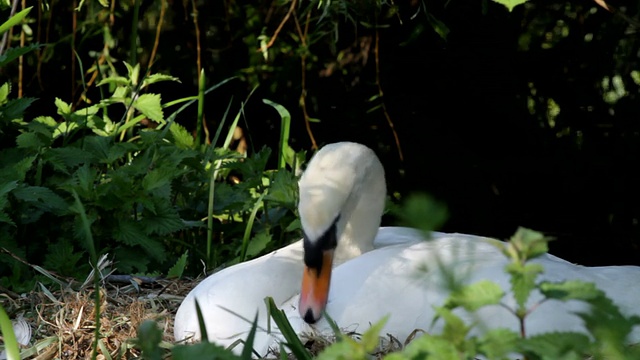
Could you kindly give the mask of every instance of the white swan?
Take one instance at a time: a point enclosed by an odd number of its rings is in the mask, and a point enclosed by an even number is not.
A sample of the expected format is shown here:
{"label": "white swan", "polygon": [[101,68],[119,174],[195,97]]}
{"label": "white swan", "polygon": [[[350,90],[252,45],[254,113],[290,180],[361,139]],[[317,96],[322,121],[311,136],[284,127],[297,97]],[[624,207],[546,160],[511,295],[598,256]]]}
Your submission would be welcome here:
{"label": "white swan", "polygon": [[[296,331],[329,331],[325,320],[320,315],[324,309],[342,328],[362,332],[385,315],[391,315],[383,331],[403,340],[415,329],[429,329],[434,315],[432,305],[442,305],[447,295],[438,261],[463,277],[468,284],[480,280],[493,280],[509,294],[510,284],[504,270],[507,260],[490,242],[494,240],[471,235],[434,233],[431,241],[425,241],[420,233],[412,229],[396,227],[379,228],[386,192],[383,168],[373,151],[360,144],[344,142],[325,146],[313,157],[300,181],[299,213],[305,236],[302,240],[254,260],[230,267],[211,275],[195,287],[184,300],[175,316],[174,333],[176,340],[200,340],[200,335],[194,302],[197,298],[202,310],[209,340],[224,346],[245,339],[251,326],[250,322],[257,313],[260,329],[266,329],[268,319],[263,299],[269,295],[285,310]],[[612,298],[625,314],[640,314],[640,266],[583,267],[548,254],[535,259],[545,267],[544,280],[580,279],[594,282]],[[550,331],[586,331],[581,320],[571,312],[588,309],[584,303],[576,302],[546,301],[528,316],[525,325],[529,335]],[[477,321],[476,332],[487,328],[506,327],[518,332],[520,323],[502,306],[488,306],[473,314],[458,313],[470,321]],[[263,356],[278,338],[276,329],[272,334],[259,330],[253,348]],[[640,329],[636,328],[628,340],[632,342],[640,342]],[[515,308],[515,302],[510,294],[502,301]],[[536,293],[529,301],[532,305],[541,295]],[[302,297],[297,296],[302,287]]]}

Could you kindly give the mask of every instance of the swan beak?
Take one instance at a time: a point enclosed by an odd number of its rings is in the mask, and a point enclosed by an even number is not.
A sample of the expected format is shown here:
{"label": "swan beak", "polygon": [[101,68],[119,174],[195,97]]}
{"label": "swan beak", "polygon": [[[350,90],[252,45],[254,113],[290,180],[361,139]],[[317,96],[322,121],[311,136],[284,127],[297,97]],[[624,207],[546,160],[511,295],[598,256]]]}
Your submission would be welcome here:
{"label": "swan beak", "polygon": [[321,317],[327,303],[330,283],[333,257],[333,250],[324,250],[322,255],[322,264],[319,269],[313,267],[305,266],[302,281],[302,286],[300,295],[299,312],[305,322],[312,324],[318,321]]}

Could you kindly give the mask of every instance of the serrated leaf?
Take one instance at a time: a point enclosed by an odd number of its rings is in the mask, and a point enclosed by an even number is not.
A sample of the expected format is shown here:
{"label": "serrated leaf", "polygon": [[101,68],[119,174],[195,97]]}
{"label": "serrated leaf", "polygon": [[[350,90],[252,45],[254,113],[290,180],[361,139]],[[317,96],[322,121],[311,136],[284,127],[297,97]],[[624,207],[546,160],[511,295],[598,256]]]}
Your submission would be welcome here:
{"label": "serrated leaf", "polygon": [[144,227],[141,223],[126,219],[120,219],[117,225],[113,231],[113,236],[117,241],[130,246],[140,246],[152,257],[161,262],[165,260],[166,256],[163,245],[158,241],[149,237],[144,229]]}
{"label": "serrated leaf", "polygon": [[124,87],[129,85],[130,83],[129,79],[125,77],[119,76],[111,76],[101,80],[97,83],[97,87],[106,84],[113,84],[118,86],[122,86]]}
{"label": "serrated leaf", "polygon": [[478,349],[480,354],[484,355],[489,359],[503,359],[507,357],[507,355],[513,352],[520,340],[520,335],[514,331],[502,328],[492,329],[485,332],[483,334],[478,340]]}
{"label": "serrated leaf", "polygon": [[27,149],[38,150],[44,146],[44,142],[43,142],[38,135],[32,132],[27,132],[21,134],[16,137],[16,144],[18,148]]}
{"label": "serrated leaf", "polygon": [[161,98],[159,94],[143,94],[138,97],[133,104],[133,107],[142,112],[145,116],[154,121],[160,123],[164,123],[164,117],[162,108],[161,103]]}
{"label": "serrated leaf", "polygon": [[539,285],[539,289],[545,297],[562,301],[577,300],[589,301],[597,298],[603,296],[603,292],[596,287],[595,284],[578,280],[570,280],[558,283],[556,282],[543,282]]}
{"label": "serrated leaf", "polygon": [[449,309],[453,309],[457,307],[462,307],[468,311],[475,311],[484,306],[498,304],[504,295],[504,292],[498,284],[488,280],[482,280],[475,283],[461,287],[461,288],[451,293],[444,306]]}
{"label": "serrated leaf", "polygon": [[60,115],[64,116],[72,114],[71,113],[71,107],[70,105],[59,98],[55,98],[55,99],[54,103],[57,109],[57,113]]}
{"label": "serrated leaf", "polygon": [[194,144],[194,139],[192,135],[182,126],[176,123],[177,122],[172,122],[169,130],[172,136],[175,145],[179,148],[184,149],[188,149],[193,148]]}
{"label": "serrated leaf", "polygon": [[39,186],[26,186],[17,188],[11,193],[19,200],[30,203],[40,209],[60,215],[66,214],[69,207],[69,204],[59,195],[48,188]]}
{"label": "serrated leaf", "polygon": [[38,48],[42,47],[42,44],[32,43],[34,44],[29,44],[22,47],[8,48],[0,57],[0,68],[10,63],[20,57]]}
{"label": "serrated leaf", "polygon": [[187,264],[188,256],[188,250],[187,250],[180,256],[176,262],[169,270],[167,274],[167,279],[180,278],[181,278],[183,274]]}
{"label": "serrated leaf", "polygon": [[48,116],[39,116],[35,118],[34,118],[32,122],[30,123],[37,122],[47,126],[52,129],[53,129],[58,126],[58,124],[52,117]]}
{"label": "serrated leaf", "polygon": [[55,139],[61,136],[67,136],[73,131],[79,128],[80,126],[75,122],[71,122],[67,121],[59,124],[57,128],[54,130],[53,134],[53,138]]}
{"label": "serrated leaf", "polygon": [[162,187],[168,184],[172,179],[174,175],[174,169],[164,168],[157,168],[150,171],[145,175],[142,181],[142,185],[144,190],[149,191]]}
{"label": "serrated leaf", "polygon": [[143,81],[142,89],[143,88],[152,84],[164,81],[171,81],[180,82],[179,78],[173,76],[162,74],[154,74],[147,76]]}
{"label": "serrated leaf", "polygon": [[25,111],[31,104],[38,99],[32,98],[21,98],[19,99],[12,99],[7,102],[0,110],[0,121],[12,121],[18,119],[22,119]]}
{"label": "serrated leaf", "polygon": [[50,149],[44,153],[43,158],[57,170],[68,174],[71,169],[85,163],[90,163],[94,160],[94,156],[90,153],[79,148],[68,146],[66,147]]}
{"label": "serrated leaf", "polygon": [[585,334],[569,332],[551,332],[533,336],[522,340],[518,347],[520,352],[527,354],[535,355],[535,358],[548,359],[586,359],[588,354],[582,352],[589,348],[590,339]]}
{"label": "serrated leaf", "polygon": [[78,269],[79,261],[83,258],[84,254],[82,252],[76,251],[71,243],[67,240],[63,240],[50,244],[47,250],[47,255],[44,261],[44,266],[47,270],[54,271],[60,275],[67,276],[72,276],[79,275]]}
{"label": "serrated leaf", "polygon": [[162,235],[168,234],[177,231],[182,230],[185,226],[177,211],[168,200],[160,199],[156,199],[153,211],[149,210],[145,215],[141,222],[144,226],[146,232]]}
{"label": "serrated leaf", "polygon": [[283,205],[291,209],[295,208],[297,200],[297,188],[298,186],[296,177],[292,172],[283,170],[278,170],[273,175],[268,192],[264,199],[266,201],[272,201]]}
{"label": "serrated leaf", "polygon": [[492,0],[507,7],[508,11],[510,12],[517,6],[525,3],[529,0]]}
{"label": "serrated leaf", "polygon": [[11,83],[7,82],[0,86],[0,106],[5,104],[8,100],[8,96],[10,92],[11,88],[10,84]]}
{"label": "serrated leaf", "polygon": [[537,263],[527,263],[523,265],[519,263],[509,263],[504,269],[511,275],[510,280],[512,291],[519,308],[524,308],[525,305],[531,293],[536,286],[535,282],[538,275],[542,273],[544,269],[542,265]]}

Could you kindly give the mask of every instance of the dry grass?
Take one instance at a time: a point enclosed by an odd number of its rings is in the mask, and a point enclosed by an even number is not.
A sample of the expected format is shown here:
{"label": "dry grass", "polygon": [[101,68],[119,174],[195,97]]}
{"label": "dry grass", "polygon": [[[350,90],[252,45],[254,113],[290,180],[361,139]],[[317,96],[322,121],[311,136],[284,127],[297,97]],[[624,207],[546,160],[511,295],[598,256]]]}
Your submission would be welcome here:
{"label": "dry grass", "polygon": [[[20,295],[6,293],[0,294],[1,304],[13,319],[22,315],[32,329],[31,345],[23,349],[23,353],[29,354],[29,358],[42,359],[85,359],[91,357],[96,327],[94,289],[90,287],[85,287],[79,290],[62,289],[53,291],[43,289]],[[168,343],[173,342],[173,319],[179,305],[186,294],[197,282],[183,280],[179,281],[157,280],[150,284],[118,285],[103,282],[103,286],[99,289],[101,297],[98,359],[129,358],[139,356],[139,351],[133,347],[137,329],[142,322],[149,319],[157,321],[164,333],[163,340]]]}

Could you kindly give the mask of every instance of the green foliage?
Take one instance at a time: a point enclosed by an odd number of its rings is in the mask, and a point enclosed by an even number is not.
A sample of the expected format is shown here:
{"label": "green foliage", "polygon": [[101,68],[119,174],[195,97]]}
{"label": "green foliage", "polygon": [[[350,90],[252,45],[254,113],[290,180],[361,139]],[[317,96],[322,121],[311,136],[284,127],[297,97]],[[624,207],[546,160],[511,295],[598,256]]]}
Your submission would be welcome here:
{"label": "green foliage", "polygon": [[[160,94],[142,93],[151,84],[176,79],[170,76],[157,74],[142,76],[139,66],[127,66],[127,78],[113,73],[99,83],[111,88],[111,96],[94,105],[78,109],[58,97],[54,102],[62,122],[45,115],[24,123],[22,118],[30,99],[6,100],[11,86],[7,84],[0,87],[0,95],[4,96],[2,131],[5,140],[15,142],[16,148],[0,150],[0,241],[15,254],[32,263],[43,263],[64,276],[85,277],[87,269],[81,258],[82,250],[96,249],[96,256],[106,253],[115,255],[118,270],[125,273],[168,272],[173,276],[181,276],[187,271],[198,273],[199,269],[187,267],[189,263],[198,264],[203,256],[203,219],[207,218],[207,191],[209,182],[216,183],[217,200],[211,214],[216,252],[212,265],[228,260],[236,262],[282,245],[297,234],[298,228],[291,225],[295,218],[295,180],[286,169],[266,171],[270,152],[266,148],[247,159],[229,150],[201,148],[185,128],[171,120],[165,121],[166,105],[162,105]],[[1,279],[8,288],[20,291],[30,288],[35,280],[17,260],[7,255],[1,255],[7,259],[0,267],[2,274],[12,269],[12,276]],[[120,122],[109,119],[110,109],[118,104],[126,105]],[[22,252],[26,239],[48,239],[30,244],[29,252]],[[156,123],[155,128],[144,127],[141,121],[146,118]],[[219,171],[212,178],[209,171],[212,163],[216,163]],[[239,176],[239,183],[226,182],[227,176]],[[277,187],[273,194],[268,194],[272,183]],[[174,265],[170,259],[179,257],[180,261]],[[180,110],[168,117],[173,120]]]}
{"label": "green foliage", "polygon": [[[435,306],[436,316],[435,321],[441,320],[445,323],[441,333],[427,333],[410,342],[403,350],[385,355],[384,359],[474,359],[480,356],[490,359],[510,359],[523,356],[528,359],[583,359],[587,358],[634,359],[640,354],[640,349],[623,343],[632,328],[640,324],[640,317],[625,317],[607,296],[593,284],[572,280],[561,282],[535,282],[542,269],[528,261],[541,255],[541,249],[546,249],[546,243],[549,239],[534,231],[520,228],[508,243],[495,243],[511,261],[504,269],[512,279],[512,290],[518,299],[517,309],[511,310],[522,322],[532,310],[524,307],[529,294],[534,290],[540,291],[546,300],[553,299],[562,301],[577,300],[591,304],[591,311],[577,314],[583,319],[591,337],[581,333],[571,332],[551,332],[528,337],[510,330],[499,328],[487,330],[480,335],[470,335],[472,329],[479,324],[468,324],[454,312],[458,307],[473,313],[486,305],[500,305],[504,294],[500,286],[489,280],[454,287],[449,296],[442,306]],[[365,332],[359,342],[346,335],[338,333],[338,342],[326,348],[318,355],[317,359],[366,359],[376,350],[379,340],[378,336],[386,322],[384,318]],[[308,354],[281,310],[268,298],[267,302],[270,313],[286,340],[285,345],[299,358],[308,358]]]}
{"label": "green foliage", "polygon": [[507,7],[508,11],[511,12],[517,6],[525,3],[529,0],[492,0]]}
{"label": "green foliage", "polygon": [[12,323],[4,309],[0,304],[0,332],[3,338],[6,354],[8,360],[21,360],[19,346],[14,332]]}

